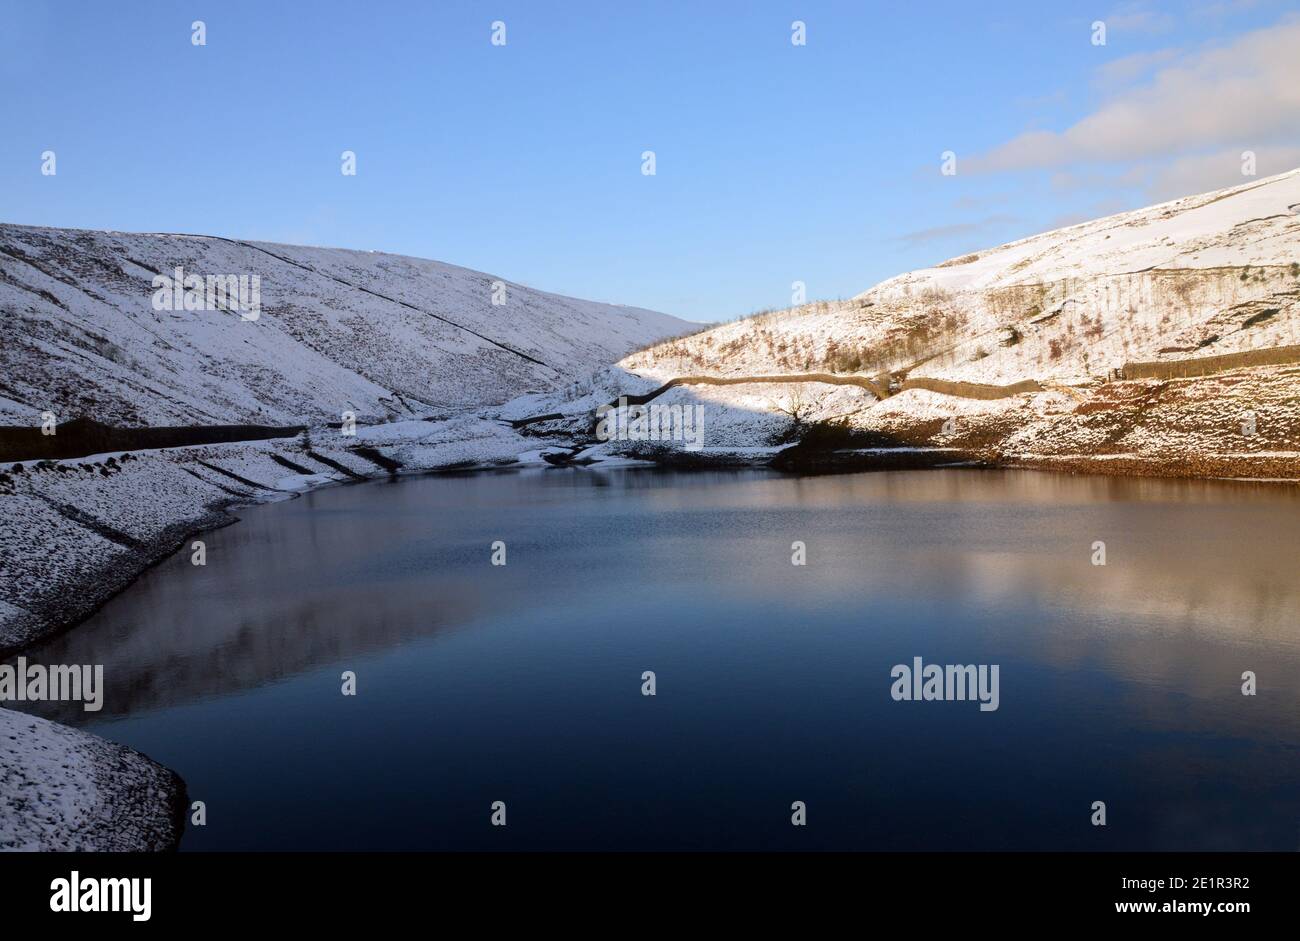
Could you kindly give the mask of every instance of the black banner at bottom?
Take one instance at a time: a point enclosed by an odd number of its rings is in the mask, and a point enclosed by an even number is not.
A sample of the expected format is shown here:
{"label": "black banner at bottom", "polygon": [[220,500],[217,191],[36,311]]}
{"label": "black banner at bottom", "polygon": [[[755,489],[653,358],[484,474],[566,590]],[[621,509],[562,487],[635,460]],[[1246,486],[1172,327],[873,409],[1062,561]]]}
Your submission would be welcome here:
{"label": "black banner at bottom", "polygon": [[752,920],[766,927],[805,924],[836,914],[878,923],[904,919],[916,924],[1029,925],[1048,917],[1065,921],[1132,920],[1139,924],[1179,923],[1195,918],[1228,928],[1253,915],[1275,918],[1296,910],[1297,854],[957,854],[668,855],[414,854],[208,854],[142,855],[17,854],[0,856],[0,895],[6,927],[38,923],[76,925],[79,930],[195,927],[330,926],[399,927],[420,916],[469,915],[494,928],[515,922],[534,928],[593,923],[649,927],[711,917],[735,927]]}

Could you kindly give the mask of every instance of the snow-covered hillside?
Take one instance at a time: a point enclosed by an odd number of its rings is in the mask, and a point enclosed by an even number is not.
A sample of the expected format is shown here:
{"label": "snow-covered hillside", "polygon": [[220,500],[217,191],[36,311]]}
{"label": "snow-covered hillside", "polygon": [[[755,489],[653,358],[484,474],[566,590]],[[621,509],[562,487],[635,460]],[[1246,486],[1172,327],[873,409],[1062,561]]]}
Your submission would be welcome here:
{"label": "snow-covered hillside", "polygon": [[[668,315],[541,292],[503,280],[493,304],[494,276],[432,261],[379,253],[246,242],[204,236],[116,233],[0,225],[0,307],[6,318],[5,342],[0,345],[0,424],[35,425],[47,410],[61,422],[83,416],[118,425],[285,424],[336,421],[348,410],[362,421],[427,415],[445,409],[499,403],[523,392],[550,389],[657,339],[680,333],[688,325]],[[186,275],[259,277],[261,307],[255,320],[232,310],[157,310],[154,301],[156,275],[172,275],[179,265]]]}
{"label": "snow-covered hillside", "polygon": [[[847,301],[819,302],[741,320],[650,346],[580,384],[526,401],[532,415],[565,414],[571,428],[585,423],[580,415],[623,394],[644,395],[668,380],[690,377],[660,401],[703,405],[707,415],[706,445],[732,461],[738,447],[778,449],[816,425],[835,424],[840,442],[885,442],[896,447],[949,448],[982,460],[1104,472],[1300,478],[1300,169],[1278,176],[1069,227],[894,277]],[[715,388],[700,384],[699,378],[752,381]],[[853,376],[859,387],[829,384]],[[514,402],[504,414],[521,418]]]}
{"label": "snow-covered hillside", "polygon": [[817,303],[739,321],[634,354],[619,364],[631,372],[661,378],[704,372],[737,375],[820,370],[877,375],[886,373],[996,384],[1032,379],[1084,383],[1128,362],[1205,356],[1300,343],[1300,169],[1281,175],[1053,231],[894,277],[847,301]]}

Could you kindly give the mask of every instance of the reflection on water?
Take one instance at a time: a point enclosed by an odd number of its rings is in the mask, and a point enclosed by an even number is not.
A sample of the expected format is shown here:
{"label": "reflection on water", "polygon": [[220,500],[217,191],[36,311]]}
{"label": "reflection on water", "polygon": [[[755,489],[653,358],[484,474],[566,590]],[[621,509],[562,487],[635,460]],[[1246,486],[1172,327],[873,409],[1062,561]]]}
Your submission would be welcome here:
{"label": "reflection on water", "polygon": [[[179,771],[209,810],[209,826],[189,830],[183,848],[430,848],[1297,849],[1300,827],[1300,497],[1290,486],[956,471],[789,477],[763,472],[555,471],[432,477],[337,488],[241,512],[242,523],[206,535],[208,566],[195,569],[184,552],[157,567],[85,625],[25,654],[43,663],[104,663],[107,695],[101,714],[47,705],[36,710],[138,748]],[[888,670],[916,655],[928,662],[1001,664],[1001,708],[985,714],[969,703],[894,703]],[[509,827],[488,826],[491,801],[508,802]],[[339,695],[343,669],[358,673],[358,697]],[[1092,801],[1107,801],[1108,827],[1089,825]],[[793,800],[808,804],[808,827],[789,825]],[[1260,695],[1241,696],[1242,671],[1256,671]],[[640,696],[642,671],[657,672],[658,696]],[[489,564],[492,541],[507,543],[507,566]],[[807,543],[807,566],[790,565],[793,541]],[[1107,566],[1092,565],[1094,542],[1106,542]]]}

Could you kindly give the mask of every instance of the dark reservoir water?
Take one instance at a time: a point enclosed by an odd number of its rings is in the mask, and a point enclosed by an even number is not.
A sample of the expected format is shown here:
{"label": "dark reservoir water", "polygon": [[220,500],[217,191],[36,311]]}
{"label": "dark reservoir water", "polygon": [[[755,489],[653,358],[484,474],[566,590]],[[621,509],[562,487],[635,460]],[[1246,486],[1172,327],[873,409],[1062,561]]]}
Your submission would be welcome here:
{"label": "dark reservoir water", "polygon": [[[179,772],[208,811],[207,827],[189,827],[182,849],[1025,849],[1296,850],[1300,843],[1300,492],[1285,485],[1169,482],[954,470],[795,478],[766,473],[552,470],[343,486],[240,512],[241,523],[207,534],[207,567],[190,566],[188,550],[158,566],[86,624],[26,655],[41,662],[105,664],[106,708],[95,716],[61,706],[36,710],[136,748]],[[894,701],[890,667],[923,663],[999,665],[999,708],[983,712],[976,701]],[[357,696],[340,695],[342,671],[356,672]],[[492,802],[506,802],[507,827],[490,825]],[[806,803],[807,827],[791,826],[792,802]],[[1258,695],[1242,695],[1242,672],[1257,673]],[[1093,801],[1106,802],[1107,826],[1091,825]],[[507,565],[491,565],[493,541],[505,541]],[[642,696],[643,671],[656,673],[657,696]],[[806,543],[807,565],[791,565],[793,541]],[[1106,566],[1093,565],[1094,542],[1106,542]]]}

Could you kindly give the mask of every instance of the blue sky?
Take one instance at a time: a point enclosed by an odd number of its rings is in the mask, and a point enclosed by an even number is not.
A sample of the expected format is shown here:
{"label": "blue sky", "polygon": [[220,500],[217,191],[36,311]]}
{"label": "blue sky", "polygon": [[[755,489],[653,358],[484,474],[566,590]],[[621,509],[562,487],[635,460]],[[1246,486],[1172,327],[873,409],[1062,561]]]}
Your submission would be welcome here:
{"label": "blue sky", "polygon": [[[805,281],[809,298],[850,296],[893,274],[1084,218],[1241,181],[1239,153],[1253,148],[1261,176],[1300,166],[1300,34],[1293,3],[1241,0],[1132,3],[877,4],[858,2],[385,2],[54,2],[0,0],[0,221],[70,227],[199,233],[396,252],[448,261],[561,293],[653,308],[695,320],[718,320],[790,303],[791,281]],[[339,173],[343,150],[357,153],[357,176]],[[807,46],[789,42],[794,19],[807,23]],[[957,153],[957,176],[940,174],[940,154]],[[192,21],[206,23],[207,46],[191,45]],[[489,43],[493,20],[506,23],[506,46]],[[39,173],[46,149],[57,154],[57,176]],[[657,175],[640,173],[644,150],[656,151]],[[1091,42],[1096,20],[1107,23],[1106,46]]]}

